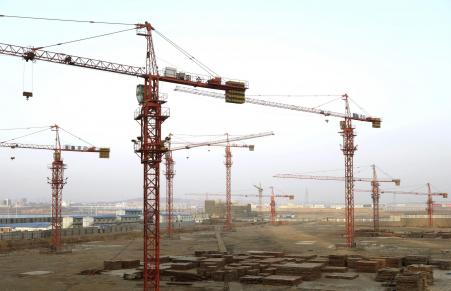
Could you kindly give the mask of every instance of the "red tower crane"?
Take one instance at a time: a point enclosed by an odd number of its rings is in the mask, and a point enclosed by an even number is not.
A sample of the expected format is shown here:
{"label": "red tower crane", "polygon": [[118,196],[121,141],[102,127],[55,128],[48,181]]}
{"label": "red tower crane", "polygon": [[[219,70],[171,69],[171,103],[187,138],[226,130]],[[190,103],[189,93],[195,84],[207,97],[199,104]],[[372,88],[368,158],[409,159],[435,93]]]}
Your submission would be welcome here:
{"label": "red tower crane", "polygon": [[[160,290],[160,271],[159,267],[160,247],[160,227],[159,223],[160,215],[160,164],[165,150],[161,136],[162,123],[169,117],[169,111],[161,109],[166,100],[159,90],[159,82],[165,82],[225,91],[227,102],[236,103],[244,103],[244,94],[248,87],[247,82],[229,80],[219,77],[209,70],[209,77],[179,72],[174,69],[167,68],[162,72],[158,70],[155,54],[152,32],[156,32],[172,45],[186,54],[188,54],[154,28],[148,21],[143,24],[125,24],[133,26],[137,30],[137,34],[145,37],[147,48],[145,58],[145,67],[138,67],[60,53],[46,51],[41,47],[32,48],[0,43],[0,54],[20,57],[27,61],[34,61],[38,60],[67,65],[121,74],[136,77],[143,78],[144,84],[137,86],[137,96],[140,107],[135,113],[135,119],[140,123],[141,133],[135,146],[135,150],[143,165],[143,213],[144,219],[143,246],[144,268],[143,273],[144,281],[143,290]],[[92,21],[75,21],[78,22],[97,23]],[[196,60],[191,55],[190,60]]]}
{"label": "red tower crane", "polygon": [[[379,183],[393,183],[397,186],[401,185],[400,184],[400,179],[377,179],[376,166],[372,164],[373,176],[374,177],[370,178],[353,177],[353,181],[362,182],[370,182],[372,187],[373,215],[373,225],[374,231],[379,231],[380,227],[379,218],[379,202],[380,198]],[[317,180],[327,180],[342,181],[346,181],[346,177],[326,176],[305,175],[293,174],[277,174],[272,177],[279,178],[290,178],[294,179]]]}
{"label": "red tower crane", "polygon": [[[353,160],[354,153],[357,149],[354,143],[354,129],[352,126],[352,120],[368,122],[371,122],[373,128],[380,128],[381,123],[381,119],[376,117],[372,117],[351,113],[349,103],[349,98],[347,94],[342,94],[342,99],[345,103],[345,113],[341,113],[324,110],[316,108],[312,108],[268,101],[246,97],[245,102],[253,104],[291,110],[337,117],[345,119],[340,122],[341,133],[343,137],[342,151],[345,159],[345,200],[346,234],[346,242],[348,247],[353,247],[354,245],[353,239],[354,233],[354,199]],[[178,86],[174,90],[188,93],[206,96],[221,99],[227,99],[227,97],[222,94],[193,88]]]}
{"label": "red tower crane", "polygon": [[[167,140],[167,149],[169,149],[165,152],[166,172],[166,206],[168,221],[167,232],[169,237],[172,237],[173,233],[173,179],[175,175],[174,168],[174,161],[172,157],[172,152],[175,151],[194,148],[198,147],[209,146],[225,146],[227,151],[227,144],[229,147],[240,147],[247,148],[251,151],[253,151],[255,147],[254,145],[236,144],[230,144],[230,142],[245,140],[267,136],[275,134],[272,132],[267,132],[263,133],[253,134],[234,137],[229,138],[227,133],[225,139],[221,139],[194,143],[190,143],[185,145],[179,146],[172,148],[171,145],[171,134]],[[226,143],[226,145],[220,145]]]}
{"label": "red tower crane", "polygon": [[[385,190],[380,191],[381,194],[391,194],[412,195],[424,195],[428,196],[426,203],[427,205],[426,210],[428,214],[428,223],[429,227],[433,227],[433,201],[432,197],[435,196],[440,196],[444,198],[448,198],[448,193],[442,192],[432,192],[430,183],[426,184],[428,190],[426,191],[428,192],[405,191],[395,191],[389,190],[385,191]],[[370,192],[373,190],[362,190],[361,191],[360,189],[355,191],[359,192]]]}
{"label": "red tower crane", "polygon": [[53,160],[50,168],[52,173],[51,178],[48,178],[48,182],[51,186],[52,192],[52,216],[51,225],[52,229],[50,247],[52,251],[59,251],[61,248],[61,239],[62,217],[61,213],[62,209],[62,190],[68,179],[64,177],[64,171],[66,167],[61,156],[62,151],[76,152],[99,153],[99,158],[109,158],[110,148],[100,148],[92,146],[89,147],[85,146],[77,146],[69,145],[61,146],[59,131],[60,127],[57,125],[53,125],[49,128],[55,132],[55,145],[45,145],[29,144],[15,143],[1,142],[0,147],[16,149],[16,148],[25,149],[48,150],[53,151]]}

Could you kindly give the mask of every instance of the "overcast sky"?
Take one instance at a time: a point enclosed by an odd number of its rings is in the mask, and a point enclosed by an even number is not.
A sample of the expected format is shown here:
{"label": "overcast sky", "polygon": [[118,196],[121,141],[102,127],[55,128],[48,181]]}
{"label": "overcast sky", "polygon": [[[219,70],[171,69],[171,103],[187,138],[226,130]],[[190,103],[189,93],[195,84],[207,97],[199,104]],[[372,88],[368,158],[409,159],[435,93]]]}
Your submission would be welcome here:
{"label": "overcast sky", "polygon": [[[369,113],[383,118],[382,129],[373,129],[370,124],[355,122],[358,150],[355,157],[356,176],[370,176],[369,164],[374,163],[393,177],[402,178],[402,189],[414,189],[430,181],[436,191],[451,190],[451,100],[451,1],[136,1],[4,1],[0,3],[0,14],[134,23],[148,21],[164,34],[222,76],[250,81],[248,94],[347,94]],[[31,65],[18,58],[0,55],[0,128],[50,125],[55,123],[96,145],[111,147],[111,159],[99,160],[95,154],[64,153],[69,180],[64,190],[64,199],[74,201],[120,200],[142,196],[142,167],[133,151],[131,140],[139,134],[139,127],[132,117],[136,108],[135,87],[142,80],[121,75],[41,62]],[[252,105],[226,104],[220,100],[174,92],[174,85],[162,83],[160,91],[168,93],[171,116],[163,125],[163,136],[171,132],[196,135],[243,134],[274,131],[277,135],[248,141],[256,146],[254,153],[241,148],[233,149],[232,191],[236,193],[257,193],[252,185],[261,182],[267,195],[272,184],[280,191],[294,194],[303,203],[307,187],[310,201],[343,201],[344,183],[273,179],[275,173],[302,173],[339,169],[333,172],[319,172],[315,174],[343,175],[344,159],[340,150],[339,119],[330,117],[328,123],[323,116]],[[46,181],[52,152],[4,149],[0,153],[0,198],[26,197],[31,200],[50,201],[50,188]],[[119,26],[21,20],[0,17],[0,42],[28,46],[43,46],[123,29]],[[225,193],[224,153],[222,148],[200,149],[173,153],[176,162],[175,197],[186,198],[185,193],[200,192]],[[145,39],[130,32],[47,49],[49,50],[138,66],[144,66]],[[169,66],[200,73],[204,73],[162,39],[154,35],[159,68]],[[299,105],[317,106],[334,98],[328,97],[273,97],[267,99]],[[21,142],[53,143],[52,135],[48,133],[30,137]],[[0,141],[25,133],[21,131],[0,131]],[[343,102],[339,99],[323,108],[343,112]],[[63,134],[63,144],[84,144],[70,136]],[[370,202],[369,194],[356,194],[356,203]],[[34,96],[28,103],[22,96],[23,89],[32,90]],[[398,197],[397,201],[424,201],[425,197]],[[352,103],[352,112],[365,113]],[[382,203],[393,201],[391,195],[382,198]],[[357,184],[356,188],[369,188],[369,184]],[[162,197],[166,193],[162,179]]]}

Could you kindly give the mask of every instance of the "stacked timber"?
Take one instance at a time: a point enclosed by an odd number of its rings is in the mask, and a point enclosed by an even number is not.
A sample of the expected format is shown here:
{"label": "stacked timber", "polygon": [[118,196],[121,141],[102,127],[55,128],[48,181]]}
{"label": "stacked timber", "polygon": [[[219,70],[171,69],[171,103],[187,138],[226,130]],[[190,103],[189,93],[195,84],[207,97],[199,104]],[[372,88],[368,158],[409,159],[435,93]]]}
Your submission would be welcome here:
{"label": "stacked timber", "polygon": [[347,255],[329,255],[328,259],[329,263],[327,263],[331,266],[346,267]]}
{"label": "stacked timber", "polygon": [[398,268],[383,268],[379,270],[378,269],[377,274],[375,280],[375,281],[382,282],[390,282],[394,281],[396,276],[400,273],[400,269]]}
{"label": "stacked timber", "polygon": [[271,275],[263,278],[262,283],[266,285],[285,286],[295,286],[301,283],[302,281],[302,277],[300,276],[277,275],[276,275]]}
{"label": "stacked timber", "polygon": [[371,273],[376,273],[380,267],[380,263],[379,261],[365,260],[361,260],[356,262],[355,267],[356,271],[360,272]]}
{"label": "stacked timber", "polygon": [[403,265],[406,266],[414,264],[428,264],[429,262],[429,258],[428,256],[420,255],[409,255],[403,258]]}
{"label": "stacked timber", "polygon": [[299,264],[295,263],[287,263],[285,264],[273,266],[277,268],[276,273],[278,275],[288,275],[301,276],[304,281],[308,281],[315,280],[321,278],[321,269],[323,265],[319,263],[303,263]]}
{"label": "stacked timber", "polygon": [[433,266],[431,265],[417,264],[413,264],[415,265],[411,265],[407,266],[407,271],[412,272],[421,272],[425,274],[428,285],[432,285],[433,283]]}
{"label": "stacked timber", "polygon": [[402,274],[398,274],[395,279],[396,285],[396,290],[399,291],[424,291],[428,290],[427,288],[427,284],[426,279],[424,273],[418,272],[406,272]]}

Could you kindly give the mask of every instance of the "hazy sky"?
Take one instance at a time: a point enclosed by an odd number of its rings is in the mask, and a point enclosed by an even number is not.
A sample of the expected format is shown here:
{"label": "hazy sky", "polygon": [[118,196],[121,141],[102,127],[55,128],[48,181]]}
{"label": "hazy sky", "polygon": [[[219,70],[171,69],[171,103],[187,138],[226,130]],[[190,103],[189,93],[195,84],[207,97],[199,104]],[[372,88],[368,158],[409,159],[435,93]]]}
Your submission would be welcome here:
{"label": "hazy sky", "polygon": [[[4,1],[0,2],[0,14],[136,23],[148,20],[160,31],[221,75],[249,81],[249,94],[348,94],[369,113],[383,118],[382,129],[373,129],[370,124],[355,123],[358,148],[355,158],[358,176],[370,176],[369,164],[375,163],[391,176],[401,178],[403,189],[416,188],[429,181],[439,191],[450,191],[451,155],[451,88],[451,1],[130,1]],[[126,76],[42,62],[33,64],[33,98],[26,103],[21,92],[31,87],[31,65],[18,58],[0,55],[0,128],[49,125],[56,123],[96,145],[112,147],[111,160],[99,160],[95,154],[64,153],[69,181],[64,190],[64,198],[73,201],[118,200],[142,196],[142,168],[130,142],[140,131],[133,114],[136,108],[135,87],[141,80]],[[169,94],[170,119],[163,124],[163,133],[204,134],[246,134],[273,130],[277,135],[247,142],[257,145],[255,152],[233,149],[232,192],[257,193],[251,185],[260,182],[266,187],[274,185],[278,190],[297,194],[297,201],[303,201],[306,187],[311,201],[343,201],[343,182],[275,180],[272,175],[278,173],[300,173],[344,168],[343,156],[340,150],[339,120],[305,113],[248,105],[225,104],[220,100],[174,92],[172,84],[162,84],[160,90]],[[2,149],[0,153],[0,198],[28,197],[33,200],[50,201],[50,188],[46,181],[52,152]],[[119,26],[19,20],[0,17],[0,42],[29,46],[42,46],[123,29]],[[174,153],[176,162],[175,197],[185,198],[185,192],[225,192],[224,149],[199,149]],[[52,48],[48,50],[139,66],[144,65],[145,40],[131,32]],[[159,67],[174,66],[187,71],[203,72],[155,34],[156,51]],[[271,100],[315,107],[332,99],[293,97]],[[52,136],[48,134],[21,140],[25,142],[52,143]],[[342,100],[338,100],[325,108],[343,112]],[[24,132],[0,131],[0,141]],[[356,203],[369,202],[369,194],[356,194]],[[398,197],[398,201],[425,201],[424,197]],[[80,144],[76,139],[63,134],[63,143]],[[317,174],[344,175],[342,170]],[[382,199],[382,203],[393,200],[391,195]],[[368,184],[356,184],[357,188],[369,188]],[[352,104],[353,112],[362,112]],[[166,192],[162,181],[162,196]]]}

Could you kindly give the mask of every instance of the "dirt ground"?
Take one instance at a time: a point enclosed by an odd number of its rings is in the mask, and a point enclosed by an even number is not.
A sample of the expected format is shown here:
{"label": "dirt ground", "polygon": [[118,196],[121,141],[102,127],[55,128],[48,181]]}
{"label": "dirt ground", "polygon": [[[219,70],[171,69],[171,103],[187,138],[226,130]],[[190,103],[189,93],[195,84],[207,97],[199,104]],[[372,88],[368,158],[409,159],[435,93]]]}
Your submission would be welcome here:
{"label": "dirt ground", "polygon": [[[0,291],[28,290],[32,291],[65,290],[142,290],[142,282],[122,280],[118,271],[112,274],[90,275],[77,275],[82,270],[102,268],[104,260],[119,259],[140,259],[142,255],[142,238],[117,238],[113,240],[85,242],[72,244],[73,253],[63,254],[41,254],[38,249],[21,250],[0,254]],[[451,240],[440,239],[388,238],[376,237],[355,239],[358,247],[352,250],[335,248],[335,244],[345,242],[341,236],[343,228],[339,226],[307,223],[275,226],[267,225],[250,225],[237,227],[233,232],[222,233],[223,240],[228,250],[235,253],[253,250],[283,251],[289,253],[310,253],[320,255],[343,253],[352,253],[370,256],[419,254],[430,255],[434,258],[451,258]],[[230,290],[382,290],[381,283],[374,281],[375,274],[360,274],[356,280],[321,279],[317,281],[305,282],[296,287],[269,287],[261,285],[244,285],[234,282],[230,283]],[[162,239],[161,244],[161,255],[192,255],[195,250],[217,250],[218,246],[214,229],[181,234],[174,240]],[[223,290],[223,282],[199,282],[190,287],[182,287],[166,286],[163,281],[161,290]],[[430,290],[451,290],[451,271],[436,270],[434,272],[434,285]],[[27,275],[21,274],[29,271],[47,271],[51,273],[38,275]],[[407,229],[395,229],[398,231]]]}

